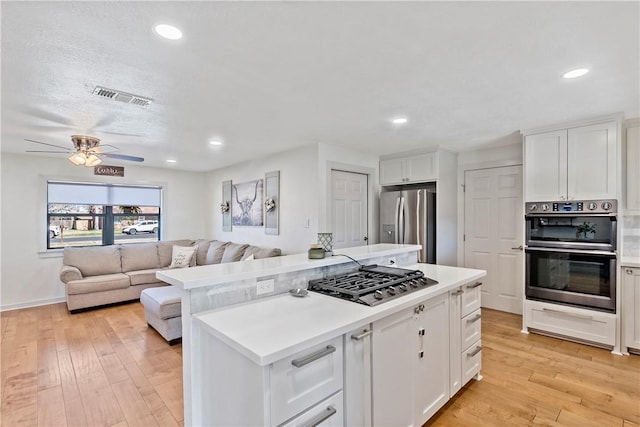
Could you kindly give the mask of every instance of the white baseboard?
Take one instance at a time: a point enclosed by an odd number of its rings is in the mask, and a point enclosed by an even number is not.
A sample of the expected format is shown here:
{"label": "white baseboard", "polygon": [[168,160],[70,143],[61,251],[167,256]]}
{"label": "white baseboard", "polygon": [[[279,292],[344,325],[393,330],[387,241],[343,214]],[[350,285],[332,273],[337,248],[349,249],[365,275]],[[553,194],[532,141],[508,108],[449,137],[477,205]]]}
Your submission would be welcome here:
{"label": "white baseboard", "polygon": [[0,306],[0,312],[8,311],[13,310],[40,306],[47,305],[64,302],[66,301],[66,297],[56,297],[58,298],[53,298],[41,300],[33,301],[26,302],[13,304],[3,305]]}

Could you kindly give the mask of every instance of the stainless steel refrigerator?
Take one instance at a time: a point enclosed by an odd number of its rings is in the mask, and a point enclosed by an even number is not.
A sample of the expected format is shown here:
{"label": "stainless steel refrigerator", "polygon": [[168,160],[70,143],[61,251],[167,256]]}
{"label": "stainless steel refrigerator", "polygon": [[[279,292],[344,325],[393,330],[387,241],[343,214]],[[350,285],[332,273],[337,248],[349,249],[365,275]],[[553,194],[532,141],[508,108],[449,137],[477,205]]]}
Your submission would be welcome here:
{"label": "stainless steel refrigerator", "polygon": [[394,191],[383,191],[380,196],[380,243],[415,244],[423,245],[418,257],[419,262],[435,264],[436,260],[436,225],[435,212],[436,196],[434,187]]}

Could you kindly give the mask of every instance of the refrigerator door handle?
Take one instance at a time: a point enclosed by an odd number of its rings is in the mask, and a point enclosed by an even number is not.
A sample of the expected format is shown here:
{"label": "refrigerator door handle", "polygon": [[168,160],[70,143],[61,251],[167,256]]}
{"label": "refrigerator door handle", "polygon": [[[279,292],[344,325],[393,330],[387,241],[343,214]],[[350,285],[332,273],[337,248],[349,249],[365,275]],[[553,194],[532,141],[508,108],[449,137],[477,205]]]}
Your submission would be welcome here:
{"label": "refrigerator door handle", "polygon": [[[416,213],[416,241],[418,245],[421,245],[420,240],[420,222],[421,224],[420,217],[420,198],[422,189],[417,191]],[[419,262],[423,262],[422,257],[422,251],[419,252],[418,260]]]}
{"label": "refrigerator door handle", "polygon": [[397,244],[399,243],[399,210],[401,197],[398,197],[396,200],[394,228],[395,228],[395,232],[394,243]]}
{"label": "refrigerator door handle", "polygon": [[402,196],[400,199],[399,218],[399,222],[400,232],[402,236],[401,240],[399,237],[399,243],[404,245],[405,241],[405,221],[406,219],[404,213],[404,208],[405,198]]}

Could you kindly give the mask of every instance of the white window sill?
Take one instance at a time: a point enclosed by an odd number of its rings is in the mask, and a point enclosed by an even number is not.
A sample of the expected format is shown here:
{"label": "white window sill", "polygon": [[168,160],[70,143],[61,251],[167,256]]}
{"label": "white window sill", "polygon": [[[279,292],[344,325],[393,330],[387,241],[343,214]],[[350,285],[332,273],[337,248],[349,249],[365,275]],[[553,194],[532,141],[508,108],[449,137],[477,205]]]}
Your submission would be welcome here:
{"label": "white window sill", "polygon": [[50,258],[62,258],[63,256],[63,249],[61,248],[59,249],[50,249],[38,251],[38,254],[39,258],[43,259]]}

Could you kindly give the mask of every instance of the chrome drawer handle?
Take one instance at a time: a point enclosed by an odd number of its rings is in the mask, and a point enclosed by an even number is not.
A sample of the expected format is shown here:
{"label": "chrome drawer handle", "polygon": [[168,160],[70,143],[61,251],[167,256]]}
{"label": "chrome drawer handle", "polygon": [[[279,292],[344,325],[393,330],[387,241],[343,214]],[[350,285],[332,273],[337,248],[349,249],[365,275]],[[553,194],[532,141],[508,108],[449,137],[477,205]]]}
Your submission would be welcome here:
{"label": "chrome drawer handle", "polygon": [[329,345],[325,348],[320,350],[307,356],[297,359],[291,360],[291,364],[297,368],[302,367],[312,362],[332,353],[336,351],[336,347]]}
{"label": "chrome drawer handle", "polygon": [[471,289],[476,288],[482,285],[482,282],[477,282],[472,285],[466,285],[467,289]]}
{"label": "chrome drawer handle", "polygon": [[467,319],[467,323],[473,323],[481,319],[483,315],[479,314],[474,317],[475,318]]}
{"label": "chrome drawer handle", "polygon": [[338,412],[333,406],[328,406],[324,411],[313,418],[306,423],[301,424],[301,426],[306,427],[315,427],[319,425],[326,420]]}
{"label": "chrome drawer handle", "polygon": [[467,354],[467,357],[473,357],[477,355],[482,349],[484,347],[480,346],[479,346],[475,348],[475,350],[471,353]]}
{"label": "chrome drawer handle", "polygon": [[351,339],[357,341],[359,341],[372,334],[372,330],[366,329],[360,334],[356,335],[351,335]]}
{"label": "chrome drawer handle", "polygon": [[581,319],[589,320],[593,320],[593,317],[591,316],[565,312],[560,310],[556,310],[547,308],[544,308],[541,310],[552,313],[560,314]]}
{"label": "chrome drawer handle", "polygon": [[464,293],[464,291],[460,289],[457,290],[452,292],[452,295],[456,296],[460,295]]}

